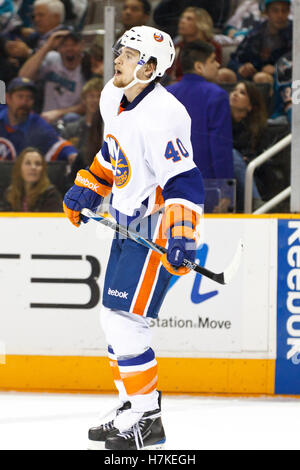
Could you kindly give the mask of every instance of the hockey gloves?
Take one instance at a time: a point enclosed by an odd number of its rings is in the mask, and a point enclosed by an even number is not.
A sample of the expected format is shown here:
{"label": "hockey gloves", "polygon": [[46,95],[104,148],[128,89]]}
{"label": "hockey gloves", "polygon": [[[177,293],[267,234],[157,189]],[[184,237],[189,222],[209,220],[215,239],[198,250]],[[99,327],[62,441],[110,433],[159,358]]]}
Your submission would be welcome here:
{"label": "hockey gloves", "polygon": [[168,252],[162,256],[161,261],[163,265],[170,273],[174,275],[181,276],[186,274],[190,272],[189,268],[181,266],[184,259],[194,262],[195,260],[196,248],[196,244],[194,240],[183,237],[184,238],[170,238],[168,248]]}
{"label": "hockey gloves", "polygon": [[84,208],[88,208],[95,212],[103,200],[100,190],[101,185],[93,174],[88,170],[80,170],[77,174],[74,185],[69,189],[64,198],[63,207],[65,212],[71,223],[77,227],[79,227],[81,222],[87,223],[89,219],[81,215],[81,210]]}
{"label": "hockey gloves", "polygon": [[198,215],[194,212],[181,205],[171,205],[166,208],[164,219],[164,225],[163,230],[164,234],[168,239],[168,252],[161,257],[161,261],[163,265],[171,274],[179,276],[189,273],[189,268],[182,266],[183,260],[186,259],[194,263],[195,259],[197,246],[197,232],[196,228],[198,224]]}

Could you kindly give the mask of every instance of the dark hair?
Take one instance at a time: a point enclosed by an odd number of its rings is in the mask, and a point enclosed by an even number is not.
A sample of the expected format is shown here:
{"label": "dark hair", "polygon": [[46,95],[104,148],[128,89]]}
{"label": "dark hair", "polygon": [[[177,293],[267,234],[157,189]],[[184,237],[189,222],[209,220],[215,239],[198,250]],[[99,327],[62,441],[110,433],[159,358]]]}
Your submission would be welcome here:
{"label": "dark hair", "polygon": [[142,4],[144,12],[146,15],[150,15],[151,13],[151,5],[149,1],[147,0],[137,0]]}
{"label": "dark hair", "polygon": [[264,99],[262,94],[257,87],[255,83],[248,81],[241,81],[236,84],[236,86],[240,83],[244,84],[252,109],[247,115],[245,119],[246,128],[250,131],[252,138],[250,143],[254,149],[258,143],[263,131],[264,131],[267,126],[267,122],[268,116],[266,107]]}
{"label": "dark hair", "polygon": [[200,62],[205,63],[207,59],[211,56],[211,54],[215,52],[215,49],[213,45],[203,41],[199,40],[195,40],[186,44],[183,49],[181,55],[181,64],[183,73],[188,73],[193,71],[195,62]]}
{"label": "dark hair", "polygon": [[13,211],[22,211],[23,200],[25,195],[24,181],[22,176],[21,169],[24,159],[28,153],[36,153],[40,156],[42,164],[42,172],[39,180],[28,193],[27,198],[27,203],[30,210],[34,210],[35,205],[39,197],[48,189],[51,184],[47,174],[47,163],[39,149],[32,147],[24,148],[17,158],[13,166],[11,186],[8,188],[6,197],[11,206]]}

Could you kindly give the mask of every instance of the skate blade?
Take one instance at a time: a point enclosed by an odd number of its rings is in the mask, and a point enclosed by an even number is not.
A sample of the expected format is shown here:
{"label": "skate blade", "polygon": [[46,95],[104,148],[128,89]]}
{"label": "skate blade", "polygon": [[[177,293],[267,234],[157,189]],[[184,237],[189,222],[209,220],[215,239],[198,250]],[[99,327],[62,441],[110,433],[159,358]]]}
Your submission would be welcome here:
{"label": "skate blade", "polygon": [[96,451],[106,450],[105,447],[105,441],[96,441],[88,440],[87,450]]}
{"label": "skate blade", "polygon": [[147,446],[139,450],[141,450],[159,450],[163,450],[165,446],[166,440],[165,438],[164,440],[157,442],[157,443],[150,446]]}

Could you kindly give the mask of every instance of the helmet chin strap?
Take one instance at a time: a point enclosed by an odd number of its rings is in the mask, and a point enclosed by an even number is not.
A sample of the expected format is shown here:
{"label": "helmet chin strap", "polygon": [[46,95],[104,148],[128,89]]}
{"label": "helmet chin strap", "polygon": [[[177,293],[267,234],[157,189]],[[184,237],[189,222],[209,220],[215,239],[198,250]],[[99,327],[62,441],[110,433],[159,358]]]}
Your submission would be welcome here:
{"label": "helmet chin strap", "polygon": [[147,80],[142,80],[137,77],[137,72],[141,69],[143,65],[137,65],[137,66],[134,72],[134,78],[126,87],[122,88],[124,91],[132,87],[138,83],[143,84],[147,84],[154,80],[156,77],[157,76],[156,71],[154,71],[151,77]]}

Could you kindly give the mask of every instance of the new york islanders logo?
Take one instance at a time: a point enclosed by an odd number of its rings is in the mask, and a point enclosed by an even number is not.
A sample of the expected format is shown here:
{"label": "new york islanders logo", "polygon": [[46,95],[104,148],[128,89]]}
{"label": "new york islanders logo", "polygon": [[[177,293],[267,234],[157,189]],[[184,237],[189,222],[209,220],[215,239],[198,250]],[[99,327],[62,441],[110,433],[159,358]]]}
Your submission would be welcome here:
{"label": "new york islanders logo", "polygon": [[111,163],[113,168],[114,180],[115,184],[117,188],[123,188],[127,185],[130,180],[131,176],[131,169],[129,161],[116,138],[112,135],[107,135],[106,139],[107,139]]}
{"label": "new york islanders logo", "polygon": [[160,33],[154,33],[154,39],[158,42],[163,42],[164,38],[164,36]]}

